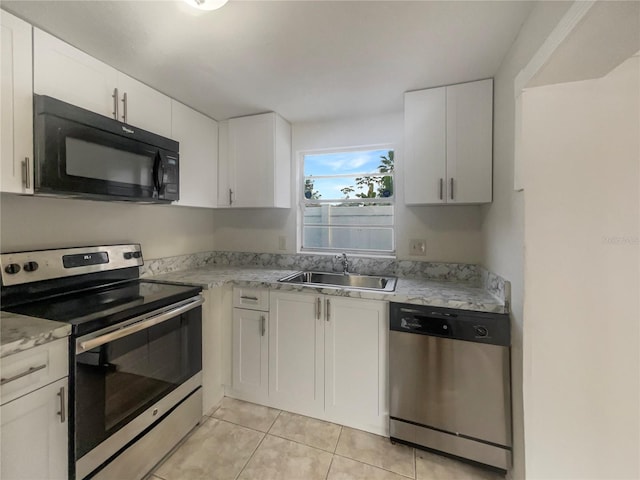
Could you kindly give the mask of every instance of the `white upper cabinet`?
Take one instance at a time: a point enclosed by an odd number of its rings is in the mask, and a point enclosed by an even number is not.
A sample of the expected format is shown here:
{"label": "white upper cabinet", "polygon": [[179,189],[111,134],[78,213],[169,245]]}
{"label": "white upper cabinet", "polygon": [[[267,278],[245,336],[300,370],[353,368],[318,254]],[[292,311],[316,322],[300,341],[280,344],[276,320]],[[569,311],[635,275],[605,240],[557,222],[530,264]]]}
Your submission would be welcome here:
{"label": "white upper cabinet", "polygon": [[493,113],[493,79],[456,85],[447,87],[447,170],[448,190],[447,203],[488,203],[492,201],[492,155]]}
{"label": "white upper cabinet", "polygon": [[32,85],[32,26],[4,11],[0,11],[1,37],[1,54],[0,58],[1,90],[0,167],[1,191],[15,193],[33,193],[32,173],[33,169],[33,108]]}
{"label": "white upper cabinet", "polygon": [[493,122],[493,79],[405,93],[405,163],[404,180],[406,204],[463,204],[488,203],[492,201],[492,144]]}
{"label": "white upper cabinet", "polygon": [[118,85],[120,101],[119,112],[119,120],[125,123],[139,127],[165,137],[171,137],[172,131],[172,102],[171,98],[128,76],[118,72]]}
{"label": "white upper cabinet", "polygon": [[217,122],[176,101],[172,101],[172,120],[171,137],[180,143],[180,199],[177,205],[185,206],[215,208],[217,200],[218,126]]}
{"label": "white upper cabinet", "polygon": [[36,94],[47,95],[100,114],[163,136],[171,136],[171,99],[168,97],[70,45],[36,28],[34,28],[34,58],[33,89]]}
{"label": "white upper cabinet", "polygon": [[440,203],[444,201],[444,184],[446,176],[446,87],[405,93],[405,200],[406,204],[419,203]]}
{"label": "white upper cabinet", "polygon": [[236,118],[220,123],[220,138],[218,206],[231,207],[259,208],[263,207],[290,208],[291,168],[291,125],[274,112],[263,114]]}
{"label": "white upper cabinet", "polygon": [[105,116],[115,118],[115,100],[112,96],[117,85],[118,77],[118,72],[113,68],[68,44],[34,27],[34,76],[33,85],[34,93],[50,96]]}

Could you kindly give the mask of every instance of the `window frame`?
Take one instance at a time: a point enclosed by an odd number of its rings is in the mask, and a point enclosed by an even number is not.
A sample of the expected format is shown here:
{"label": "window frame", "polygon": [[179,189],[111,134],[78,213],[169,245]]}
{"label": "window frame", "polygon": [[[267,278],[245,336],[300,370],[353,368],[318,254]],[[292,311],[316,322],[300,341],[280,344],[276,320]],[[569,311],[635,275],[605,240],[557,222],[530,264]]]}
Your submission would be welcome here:
{"label": "window frame", "polygon": [[[316,149],[311,149],[298,152],[298,173],[296,177],[296,193],[298,200],[298,224],[297,228],[298,244],[298,252],[305,254],[335,254],[344,252],[352,255],[385,258],[396,258],[397,247],[396,242],[396,209],[397,187],[397,167],[390,175],[370,173],[354,173],[331,175],[317,175],[312,178],[337,178],[342,177],[347,178],[381,176],[391,176],[393,180],[393,193],[390,197],[380,198],[319,199],[307,199],[304,194],[305,179],[304,162],[305,156],[380,150],[394,151],[394,168],[397,164],[397,149],[393,143],[382,144]],[[369,228],[379,227],[390,228],[392,233],[392,250],[380,250],[310,247],[305,248],[303,244],[305,223],[304,218],[305,208],[310,204],[323,204],[350,203],[354,205],[381,203],[389,203],[392,209],[392,225],[379,225],[369,224],[357,226]],[[331,225],[335,228],[354,227],[349,225]]]}

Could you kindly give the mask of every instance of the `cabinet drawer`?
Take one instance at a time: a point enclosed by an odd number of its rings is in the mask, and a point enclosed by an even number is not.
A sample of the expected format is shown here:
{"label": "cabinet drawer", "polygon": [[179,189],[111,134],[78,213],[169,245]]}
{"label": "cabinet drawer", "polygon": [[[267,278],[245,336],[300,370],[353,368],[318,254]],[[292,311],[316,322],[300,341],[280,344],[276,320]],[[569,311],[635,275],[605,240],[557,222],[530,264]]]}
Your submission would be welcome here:
{"label": "cabinet drawer", "polygon": [[19,397],[64,377],[68,376],[68,338],[64,338],[5,357],[1,360],[0,371],[2,382],[0,386],[0,404],[4,404]]}
{"label": "cabinet drawer", "polygon": [[233,307],[238,308],[265,311],[269,310],[269,289],[263,289],[235,287],[233,291]]}

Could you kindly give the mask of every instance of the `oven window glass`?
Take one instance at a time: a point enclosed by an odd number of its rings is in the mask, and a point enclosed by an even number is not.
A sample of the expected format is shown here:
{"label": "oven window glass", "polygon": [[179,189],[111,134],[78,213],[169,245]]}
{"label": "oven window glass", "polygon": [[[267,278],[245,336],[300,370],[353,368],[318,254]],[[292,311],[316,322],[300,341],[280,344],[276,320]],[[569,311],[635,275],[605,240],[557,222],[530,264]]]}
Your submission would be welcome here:
{"label": "oven window glass", "polygon": [[76,459],[81,457],[117,431],[125,427],[133,419],[201,370],[201,308],[197,308],[147,329],[108,343],[76,356],[75,374],[76,378],[75,406],[76,430]]}
{"label": "oven window glass", "polygon": [[65,140],[66,152],[66,174],[75,176],[149,187],[153,185],[152,174],[154,157],[130,152],[90,142],[67,136]]}

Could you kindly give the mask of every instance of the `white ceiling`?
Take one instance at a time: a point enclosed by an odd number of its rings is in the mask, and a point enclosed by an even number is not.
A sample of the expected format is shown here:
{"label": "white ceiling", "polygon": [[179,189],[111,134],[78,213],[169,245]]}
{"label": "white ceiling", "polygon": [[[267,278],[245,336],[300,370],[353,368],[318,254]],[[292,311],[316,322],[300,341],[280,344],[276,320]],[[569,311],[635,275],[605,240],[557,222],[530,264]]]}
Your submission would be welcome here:
{"label": "white ceiling", "polygon": [[197,12],[180,1],[2,1],[2,7],[157,89],[218,120],[267,111],[276,111],[292,122],[324,120],[401,111],[404,91],[486,78],[494,75],[532,7],[532,2],[522,1],[304,1],[232,0],[221,9],[205,13]]}

